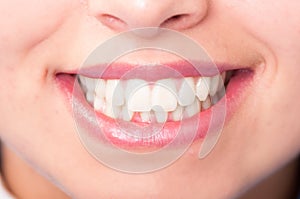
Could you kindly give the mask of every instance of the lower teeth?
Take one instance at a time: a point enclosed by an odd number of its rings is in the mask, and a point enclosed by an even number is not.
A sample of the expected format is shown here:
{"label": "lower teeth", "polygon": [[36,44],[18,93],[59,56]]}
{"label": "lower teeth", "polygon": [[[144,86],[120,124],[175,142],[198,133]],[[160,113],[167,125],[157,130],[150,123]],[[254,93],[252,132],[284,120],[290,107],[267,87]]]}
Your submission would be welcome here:
{"label": "lower teeth", "polygon": [[[147,90],[148,88],[152,91],[143,91],[137,88],[128,90],[135,91],[127,95],[135,99],[125,98],[127,89],[123,87],[130,80],[111,80],[95,79],[79,76],[79,83],[85,94],[86,99],[93,107],[96,112],[100,112],[109,117],[126,121],[147,123],[154,122],[163,123],[167,121],[179,121],[183,119],[192,117],[202,111],[208,109],[219,101],[225,94],[224,81],[231,77],[226,77],[225,72],[219,76],[218,82],[213,82],[213,78],[218,79],[218,77],[207,78],[209,82],[209,90],[203,91],[198,91],[200,78],[183,78],[187,81],[166,79],[165,90],[158,88],[157,89],[158,96],[153,97],[153,93],[156,85],[156,83],[151,82],[147,88],[147,81],[145,87],[139,87]],[[172,88],[168,86],[172,84],[174,80],[176,83],[172,85],[178,85],[177,81],[181,81],[181,88],[184,82],[194,82],[194,88],[190,88],[194,93],[194,97],[185,90],[183,90],[184,96],[188,96],[190,97],[180,99],[180,86],[172,87]],[[175,92],[179,93],[177,96],[173,92],[173,98],[168,90],[175,89]],[[136,97],[138,92],[142,94],[140,97]],[[174,103],[174,98],[178,101]],[[134,101],[133,105],[129,104]],[[136,80],[140,82],[144,80]],[[149,105],[150,98],[152,100]],[[213,91],[214,88],[217,91]],[[205,97],[205,92],[207,93]],[[147,96],[146,98],[142,96]]]}

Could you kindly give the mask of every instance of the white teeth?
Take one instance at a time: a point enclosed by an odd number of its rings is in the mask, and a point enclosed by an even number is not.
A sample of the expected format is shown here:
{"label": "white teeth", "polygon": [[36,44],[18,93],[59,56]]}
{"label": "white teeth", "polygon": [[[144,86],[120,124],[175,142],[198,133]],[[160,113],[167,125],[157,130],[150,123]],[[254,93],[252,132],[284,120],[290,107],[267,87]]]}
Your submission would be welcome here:
{"label": "white teeth", "polygon": [[125,93],[125,99],[127,103],[129,99],[133,93],[142,87],[146,85],[147,85],[149,84],[145,81],[140,79],[131,79],[129,80],[125,83],[123,84],[126,84]]}
{"label": "white teeth", "polygon": [[182,106],[186,106],[192,104],[195,98],[195,86],[194,79],[190,77],[191,78],[184,78],[184,79],[179,90],[178,95],[178,103]]}
{"label": "white teeth", "polygon": [[105,98],[106,86],[106,81],[102,79],[98,79],[96,85],[95,92],[98,98],[103,98],[103,99]]}
{"label": "white teeth", "polygon": [[102,79],[95,79],[79,76],[80,84],[85,94],[87,101],[93,106],[95,110],[100,112],[112,118],[118,118],[127,121],[132,121],[134,115],[134,121],[151,122],[155,120],[160,123],[164,123],[168,120],[179,121],[187,117],[191,117],[196,114],[211,107],[213,105],[217,103],[225,94],[224,81],[227,77],[225,71],[222,74],[211,77],[188,77],[180,79],[164,79],[153,82],[148,82],[144,80],[138,79],[123,80],[113,79],[106,80]]}
{"label": "white teeth", "polygon": [[118,80],[111,80],[107,81],[107,83],[105,93],[106,102],[112,104],[112,101],[115,89],[118,83]]}
{"label": "white teeth", "polygon": [[200,101],[204,101],[207,97],[209,93],[210,79],[211,78],[206,77],[202,77],[198,79],[196,86],[196,94]]}
{"label": "white teeth", "polygon": [[171,119],[175,121],[180,121],[182,118],[183,107],[181,106],[177,106],[176,110],[172,112],[171,116],[172,118]]}
{"label": "white teeth", "polygon": [[187,117],[191,117],[197,113],[200,112],[201,109],[200,104],[198,99],[195,99],[193,103],[185,108],[185,112],[187,115]]}
{"label": "white teeth", "polygon": [[176,93],[177,93],[176,87],[176,83],[174,79],[172,79],[168,78],[170,79],[165,79],[159,80],[154,84],[156,85],[160,85],[166,88],[171,92],[175,94]]}
{"label": "white teeth", "polygon": [[112,105],[116,106],[123,105],[124,103],[124,96],[123,89],[119,80],[107,80],[105,94],[106,102]]}
{"label": "white teeth", "polygon": [[216,94],[219,84],[220,77],[219,75],[215,75],[217,76],[213,76],[211,79],[210,86],[210,93],[209,91],[210,96],[212,96]]}
{"label": "white teeth", "polygon": [[152,107],[153,107],[157,106],[162,108],[164,111],[168,112],[173,111],[176,109],[177,105],[177,99],[175,95],[176,89],[175,83],[173,80],[167,79],[168,80],[159,81],[153,86],[151,99],[151,103]]}
{"label": "white teeth", "polygon": [[[137,85],[140,86],[134,89],[133,86],[130,93],[127,93],[126,91],[127,101],[127,105],[129,110],[135,112],[146,112],[151,110],[151,96],[150,85],[149,87],[148,84],[143,84]],[[134,83],[133,81],[133,84],[137,84],[139,82]]]}

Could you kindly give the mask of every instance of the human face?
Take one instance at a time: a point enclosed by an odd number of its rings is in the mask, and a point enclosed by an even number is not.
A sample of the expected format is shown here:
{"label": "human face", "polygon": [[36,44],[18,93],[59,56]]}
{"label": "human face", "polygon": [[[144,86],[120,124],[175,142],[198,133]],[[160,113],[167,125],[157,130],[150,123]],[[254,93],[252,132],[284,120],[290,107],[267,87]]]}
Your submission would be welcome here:
{"label": "human face", "polygon": [[[12,148],[34,167],[71,195],[80,198],[140,198],[144,197],[165,198],[229,198],[237,195],[296,156],[300,150],[300,126],[297,116],[300,109],[300,86],[297,82],[300,72],[300,15],[298,11],[300,4],[299,0],[283,1],[266,1],[214,0],[209,1],[181,0],[153,1],[149,0],[75,1],[68,0],[54,1],[47,0],[41,1],[34,0],[28,1],[12,0],[0,2],[1,20],[0,69],[1,81],[0,108],[2,115],[0,123],[1,141]],[[202,140],[195,141],[187,152],[178,160],[168,167],[151,173],[136,175],[122,173],[105,167],[91,156],[82,145],[78,138],[72,115],[71,103],[67,99],[68,94],[57,74],[70,74],[77,70],[96,45],[123,31],[148,26],[167,28],[178,31],[198,42],[208,53],[215,62],[246,68],[251,77],[239,80],[240,87],[232,95],[235,104],[231,117],[226,120],[221,137],[212,152],[205,159],[198,160],[197,153]],[[147,63],[153,60],[157,63],[175,62],[167,56],[163,58],[151,53],[146,56],[130,56],[125,63]]]}

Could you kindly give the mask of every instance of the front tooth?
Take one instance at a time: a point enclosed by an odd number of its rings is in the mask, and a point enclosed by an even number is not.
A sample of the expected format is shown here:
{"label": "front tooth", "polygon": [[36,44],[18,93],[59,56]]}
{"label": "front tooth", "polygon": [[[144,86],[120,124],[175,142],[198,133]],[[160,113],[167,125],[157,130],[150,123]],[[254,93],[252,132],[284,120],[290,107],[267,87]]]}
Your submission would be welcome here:
{"label": "front tooth", "polygon": [[149,84],[145,81],[140,79],[131,79],[127,81],[126,82],[125,95],[125,99],[128,103],[129,98],[133,95],[133,91],[134,92],[140,88]]}
{"label": "front tooth", "polygon": [[210,96],[214,96],[216,93],[219,85],[219,81],[221,81],[220,79],[220,75],[216,75],[212,77],[211,80],[209,89],[211,91],[209,92]]}
{"label": "front tooth", "polygon": [[150,87],[147,82],[143,82],[143,83],[140,81],[136,82],[132,82],[130,84],[132,85],[127,85],[127,87],[130,87],[134,85],[134,84],[140,87],[134,87],[128,89],[129,93],[126,92],[127,96],[128,94],[127,101],[127,105],[129,110],[135,112],[149,112],[151,109],[151,94]]}
{"label": "front tooth", "polygon": [[175,95],[173,94],[176,92],[176,88],[174,80],[169,79],[158,81],[157,81],[153,87],[151,99],[152,108],[153,107],[157,106],[162,108],[165,112],[170,112],[175,110],[177,106],[177,99]]}
{"label": "front tooth", "polygon": [[190,117],[194,115],[199,112],[200,112],[200,104],[198,99],[195,99],[193,103],[185,108],[185,112],[187,115],[187,117]]}
{"label": "front tooth", "polygon": [[117,106],[125,104],[124,103],[124,96],[123,89],[122,89],[120,80],[107,80],[106,87],[105,97],[106,99],[106,103]]}
{"label": "front tooth", "polygon": [[182,118],[183,107],[181,106],[177,106],[177,109],[176,107],[175,111],[172,112],[171,117],[172,115],[172,120],[175,121],[180,121]]}
{"label": "front tooth", "polygon": [[154,114],[155,112],[156,121],[159,123],[163,123],[167,121],[168,113],[164,111],[155,111]]}
{"label": "front tooth", "polygon": [[177,93],[176,87],[176,83],[174,79],[173,79],[167,78],[169,79],[163,79],[159,80],[154,84],[159,85],[160,85],[168,89],[169,90],[171,91],[169,92],[176,93]]}
{"label": "front tooth", "polygon": [[209,96],[208,96],[204,102],[202,102],[202,108],[205,110],[211,107],[211,100]]}
{"label": "front tooth", "polygon": [[205,101],[205,100],[207,97],[209,93],[210,82],[210,78],[208,77],[200,77],[197,82],[196,87],[196,94],[197,96],[200,101]]}
{"label": "front tooth", "polygon": [[178,103],[182,106],[186,106],[192,104],[195,98],[195,88],[194,79],[191,77],[187,78],[184,78],[184,79],[179,90],[178,95]]}

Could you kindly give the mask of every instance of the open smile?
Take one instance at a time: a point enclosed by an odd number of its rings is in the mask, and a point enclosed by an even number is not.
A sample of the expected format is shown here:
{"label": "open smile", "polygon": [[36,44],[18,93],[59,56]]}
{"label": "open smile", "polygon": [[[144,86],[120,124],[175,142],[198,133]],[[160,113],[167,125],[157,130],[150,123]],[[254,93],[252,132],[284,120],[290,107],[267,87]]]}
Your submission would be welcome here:
{"label": "open smile", "polygon": [[[142,147],[161,147],[173,141],[177,135],[179,130],[184,125],[186,134],[192,134],[189,130],[194,132],[194,140],[204,138],[211,124],[212,116],[214,111],[218,112],[218,109],[225,109],[226,115],[226,121],[234,113],[241,101],[241,97],[252,79],[254,72],[253,68],[248,67],[232,66],[228,64],[221,64],[217,65],[219,73],[212,72],[209,70],[201,70],[202,75],[192,67],[191,64],[184,62],[179,62],[155,66],[151,65],[135,66],[122,63],[114,64],[104,70],[99,66],[86,68],[79,71],[64,73],[57,73],[57,79],[59,84],[68,95],[70,101],[76,101],[85,116],[80,119],[81,123],[89,128],[91,133],[95,137],[102,132],[110,143],[124,148],[133,147],[137,148]],[[95,117],[97,122],[91,122],[87,115],[91,115]],[[213,115],[218,118],[218,113]],[[203,68],[208,65],[202,64]]]}

